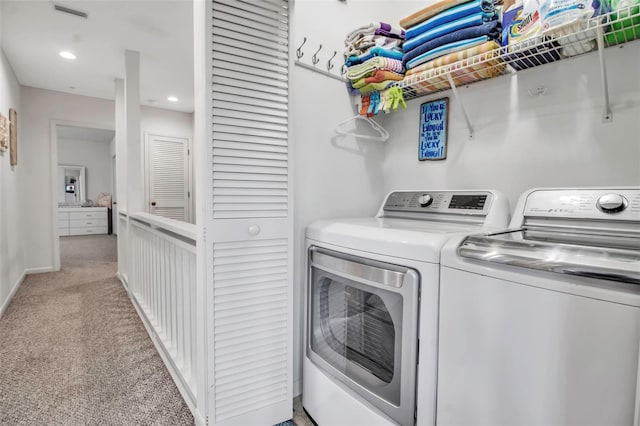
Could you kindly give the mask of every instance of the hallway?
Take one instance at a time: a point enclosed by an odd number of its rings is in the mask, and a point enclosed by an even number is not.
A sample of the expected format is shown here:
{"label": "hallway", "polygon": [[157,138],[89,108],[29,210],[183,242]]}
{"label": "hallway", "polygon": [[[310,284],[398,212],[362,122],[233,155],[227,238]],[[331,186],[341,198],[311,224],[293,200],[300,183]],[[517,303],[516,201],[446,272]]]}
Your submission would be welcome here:
{"label": "hallway", "polygon": [[129,425],[146,424],[183,425],[193,424],[193,418],[164,365],[116,274],[116,236],[84,236],[61,238],[62,271],[58,272],[27,276],[0,322],[0,404],[0,424],[66,424],[70,425],[105,424]]}

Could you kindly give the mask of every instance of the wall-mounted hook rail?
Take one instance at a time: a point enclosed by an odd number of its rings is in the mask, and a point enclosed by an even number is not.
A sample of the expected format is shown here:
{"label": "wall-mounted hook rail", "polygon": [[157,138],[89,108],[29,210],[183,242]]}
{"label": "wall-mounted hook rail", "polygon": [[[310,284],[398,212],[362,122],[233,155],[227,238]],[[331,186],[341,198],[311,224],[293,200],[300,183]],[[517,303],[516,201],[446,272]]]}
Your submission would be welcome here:
{"label": "wall-mounted hook rail", "polygon": [[344,83],[348,81],[343,75],[346,74],[346,70],[342,69],[341,75],[334,74],[330,72],[334,67],[333,61],[337,54],[335,50],[332,57],[327,62],[326,71],[315,66],[321,61],[318,55],[324,46],[320,43],[318,50],[312,55],[311,61],[313,65],[305,63],[300,60],[304,55],[302,48],[307,41],[307,37],[304,37],[302,42],[296,50],[296,55],[297,59],[294,61],[295,65],[331,78]]}
{"label": "wall-mounted hook rail", "polygon": [[314,54],[312,57],[312,61],[313,65],[317,65],[317,64],[320,60],[317,56],[319,52],[320,52],[322,48],[322,44],[320,44],[318,49]]}
{"label": "wall-mounted hook rail", "polygon": [[337,51],[334,51],[334,53],[331,57],[327,62],[327,70],[329,71],[334,68],[334,64],[333,66],[332,61],[334,59],[337,54]]}
{"label": "wall-mounted hook rail", "polygon": [[305,36],[302,43],[296,50],[296,56],[299,60],[300,59],[304,56],[304,52],[301,50],[305,43],[306,43],[307,39]]}
{"label": "wall-mounted hook rail", "polygon": [[327,71],[325,71],[314,66],[300,61],[296,60],[295,65],[306,69],[323,75],[344,83],[346,83],[347,79]]}
{"label": "wall-mounted hook rail", "polygon": [[450,73],[447,73],[447,78],[451,89],[453,94],[456,101],[460,106],[469,131],[469,137],[471,140],[474,136],[474,129],[463,103],[460,98],[455,84],[452,78]]}

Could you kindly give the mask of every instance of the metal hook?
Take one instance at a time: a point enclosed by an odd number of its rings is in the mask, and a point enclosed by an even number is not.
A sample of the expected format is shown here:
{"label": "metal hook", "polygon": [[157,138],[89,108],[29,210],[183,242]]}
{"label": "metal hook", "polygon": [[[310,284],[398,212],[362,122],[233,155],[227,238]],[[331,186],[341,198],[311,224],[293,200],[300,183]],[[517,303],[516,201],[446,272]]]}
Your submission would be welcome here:
{"label": "metal hook", "polygon": [[333,59],[337,54],[337,51],[334,51],[334,53],[331,58],[327,61],[327,69],[329,72],[332,68],[333,70],[334,65],[331,63]]}
{"label": "metal hook", "polygon": [[304,36],[302,44],[296,49],[296,55],[298,59],[302,58],[304,56],[304,52],[301,51],[302,47],[303,47],[307,40],[306,36],[305,38]]}
{"label": "metal hook", "polygon": [[320,44],[318,49],[314,54],[312,58],[312,62],[315,66],[320,60],[317,56],[317,54],[321,51],[322,47],[322,44]]}

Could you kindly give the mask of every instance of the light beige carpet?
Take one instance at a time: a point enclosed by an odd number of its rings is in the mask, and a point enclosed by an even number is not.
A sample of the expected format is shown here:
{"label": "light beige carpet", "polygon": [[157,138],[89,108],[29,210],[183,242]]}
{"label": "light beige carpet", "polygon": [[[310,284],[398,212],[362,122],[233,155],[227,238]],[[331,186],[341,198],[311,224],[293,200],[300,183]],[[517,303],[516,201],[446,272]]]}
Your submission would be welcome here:
{"label": "light beige carpet", "polygon": [[116,239],[111,235],[61,238],[62,271],[28,276],[19,289],[5,314],[0,320],[0,425],[193,425],[193,418],[147,334],[124,289],[116,277]]}

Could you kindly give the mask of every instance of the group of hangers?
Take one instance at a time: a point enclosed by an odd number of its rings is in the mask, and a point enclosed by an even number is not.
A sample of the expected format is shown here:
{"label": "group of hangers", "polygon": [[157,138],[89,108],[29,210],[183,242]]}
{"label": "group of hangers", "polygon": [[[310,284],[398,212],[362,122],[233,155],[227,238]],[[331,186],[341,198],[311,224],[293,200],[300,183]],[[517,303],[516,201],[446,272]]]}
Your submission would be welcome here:
{"label": "group of hangers", "polygon": [[[362,139],[383,142],[389,139],[389,133],[380,125],[368,117],[360,115],[356,115],[356,116],[343,121],[337,124],[334,130],[337,135],[350,136]],[[346,123],[361,121],[369,124],[376,134],[374,135],[359,133],[352,130],[343,130],[342,128]]]}
{"label": "group of hangers", "polygon": [[360,114],[370,117],[376,115],[380,112],[389,113],[393,110],[397,110],[399,105],[405,109],[408,108],[404,99],[402,90],[399,86],[394,86],[381,92],[374,92],[362,95],[361,101],[362,105],[360,110]]}

